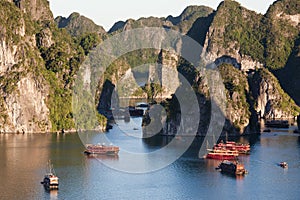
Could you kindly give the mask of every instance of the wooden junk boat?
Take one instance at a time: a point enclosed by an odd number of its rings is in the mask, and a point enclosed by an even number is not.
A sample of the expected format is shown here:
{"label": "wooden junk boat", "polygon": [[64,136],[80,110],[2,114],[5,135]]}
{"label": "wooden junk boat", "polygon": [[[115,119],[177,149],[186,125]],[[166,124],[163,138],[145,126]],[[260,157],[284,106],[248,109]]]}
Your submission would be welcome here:
{"label": "wooden junk boat", "polygon": [[108,146],[104,144],[96,144],[98,145],[91,144],[87,144],[86,147],[86,151],[85,149],[84,153],[89,154],[93,154],[110,155],[117,155],[119,151],[119,147],[111,145]]}
{"label": "wooden junk boat", "polygon": [[226,160],[222,161],[216,169],[221,171],[222,173],[226,173],[232,175],[244,175],[248,173],[248,172],[244,167],[244,165],[235,161],[235,162],[230,161]]}
{"label": "wooden junk boat", "polygon": [[208,151],[207,155],[204,157],[208,159],[227,160],[236,160],[239,154],[237,150],[233,150],[221,149],[213,148],[215,149],[207,149]]}
{"label": "wooden junk boat", "polygon": [[50,190],[51,189],[58,189],[59,183],[59,179],[55,174],[53,167],[53,166],[50,161],[49,159],[48,164],[47,169],[48,167],[48,169],[41,184],[43,184],[45,188]]}
{"label": "wooden junk boat", "polygon": [[245,144],[237,143],[233,141],[222,142],[221,140],[221,142],[215,145],[214,148],[217,149],[223,149],[230,150],[234,151],[237,150],[239,154],[250,154],[250,151],[251,149],[249,144]]}

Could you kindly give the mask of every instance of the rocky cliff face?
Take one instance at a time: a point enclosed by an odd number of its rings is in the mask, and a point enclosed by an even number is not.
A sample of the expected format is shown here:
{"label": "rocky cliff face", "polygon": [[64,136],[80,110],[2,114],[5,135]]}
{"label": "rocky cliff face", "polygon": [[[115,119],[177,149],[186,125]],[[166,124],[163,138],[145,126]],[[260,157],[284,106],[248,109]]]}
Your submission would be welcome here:
{"label": "rocky cliff face", "polygon": [[225,116],[227,120],[224,129],[230,134],[237,134],[246,133],[250,131],[246,129],[249,125],[251,113],[250,110],[250,106],[248,101],[250,95],[249,90],[249,86],[246,75],[245,75],[239,70],[235,68],[231,65],[226,64],[222,64],[219,68],[221,75],[223,79],[226,90],[227,101],[226,112]]}
{"label": "rocky cliff face", "polygon": [[[180,84],[177,68],[178,62],[178,55],[167,52],[163,50],[149,50],[146,52],[142,50],[133,52],[118,59],[106,70],[104,78],[100,82],[100,89],[99,94],[102,93],[100,98],[99,109],[104,110],[109,108],[112,90],[115,89],[120,98],[146,98],[151,99],[152,97],[157,98],[171,98],[171,95],[174,94],[177,88]],[[155,84],[158,88],[159,91],[150,91],[150,84]],[[139,56],[143,53],[145,56],[141,57]],[[104,82],[109,80],[109,84]],[[107,85],[107,89],[103,87]]]}
{"label": "rocky cliff face", "polygon": [[46,132],[51,130],[51,122],[49,118],[49,110],[46,104],[46,101],[48,93],[48,88],[47,88],[32,77],[27,76],[21,79],[17,84],[16,90],[7,96],[4,101],[6,105],[7,113],[8,117],[6,122],[7,126],[3,127],[1,131],[6,132]]}
{"label": "rocky cliff face", "polygon": [[[20,1],[20,8],[9,2],[0,2],[2,21],[6,19],[13,19],[2,23],[1,21],[2,26],[1,30],[2,36],[0,39],[0,78],[1,90],[1,114],[0,119],[1,123],[0,132],[43,132],[51,130],[51,122],[49,119],[49,110],[46,104],[47,97],[49,89],[47,85],[42,77],[37,77],[37,66],[43,63],[35,44],[35,35],[28,34],[33,25],[26,21],[28,16],[23,12],[29,12],[30,16],[36,20],[40,19],[45,20],[44,11],[34,12],[38,9],[36,3],[40,3],[44,2]],[[28,11],[29,5],[34,6],[29,9]]]}
{"label": "rocky cliff face", "polygon": [[298,85],[300,84],[299,79],[300,74],[298,69],[300,56],[299,55],[299,46],[300,42],[299,38],[300,34],[300,5],[298,1],[294,0],[281,0],[273,3],[268,10],[265,16],[265,20],[264,21],[266,34],[265,39],[265,64],[268,69],[279,79],[280,84],[287,93],[295,100],[298,105],[300,105],[300,91]]}
{"label": "rocky cliff face", "polygon": [[47,0],[6,0],[8,1],[15,4],[16,8],[17,7],[23,12],[29,15],[32,20],[45,21],[49,21],[53,20],[53,15],[51,11],[50,10],[49,1]]}
{"label": "rocky cliff face", "polygon": [[255,110],[259,113],[260,117],[267,119],[272,119],[276,118],[283,119],[292,119],[296,116],[299,111],[299,107],[296,106],[294,101],[283,91],[279,84],[278,80],[266,69],[260,69],[252,74],[250,78],[252,91],[253,96],[256,102]]}
{"label": "rocky cliff face", "polygon": [[[221,63],[226,63],[234,65],[243,71],[247,71],[262,67],[262,63],[252,55],[254,53],[263,55],[263,48],[259,41],[260,38],[256,32],[259,28],[261,20],[263,16],[240,6],[240,4],[234,1],[226,0],[220,4],[213,19],[212,23],[207,33],[203,51],[203,56],[206,56],[208,60],[215,61]],[[252,22],[254,18],[256,22]],[[252,48],[255,44],[256,48]],[[250,46],[250,48],[246,48],[246,46]]]}
{"label": "rocky cliff face", "polygon": [[70,87],[74,75],[80,63],[84,53],[80,46],[76,45],[72,39],[71,36],[55,27],[53,17],[49,7],[49,2],[45,0],[21,0],[17,1],[0,1],[0,27],[0,78],[1,92],[0,104],[1,108],[0,119],[1,125],[0,132],[46,132],[73,128],[73,121],[70,109],[71,105]]}
{"label": "rocky cliff face", "polygon": [[[242,7],[238,2],[226,0],[220,4],[216,11],[203,6],[191,6],[185,9],[181,15],[177,17],[169,16],[165,18],[158,18],[152,17],[116,23],[109,32],[113,35],[119,31],[142,27],[162,27],[179,31],[191,37],[204,46],[203,55],[217,64],[224,80],[227,96],[226,121],[224,132],[231,134],[248,133],[252,128],[252,122],[256,121],[257,113],[263,118],[290,118],[297,115],[300,111],[293,101],[285,92],[286,90],[299,103],[298,87],[299,79],[299,3],[295,0],[278,0],[271,6],[266,15],[261,15]],[[72,90],[72,85],[80,64],[86,54],[102,40],[99,35],[106,34],[103,28],[96,25],[90,20],[76,13],[71,14],[68,18],[59,17],[55,20],[61,29],[57,29],[47,0],[8,0],[0,2],[0,108],[0,131],[13,132],[43,132],[74,128],[73,115],[71,108]],[[142,52],[133,52],[118,59],[104,74],[104,78],[100,84],[99,94],[107,82],[111,89],[122,82],[135,84],[122,88],[137,96],[147,96],[149,91],[146,87],[139,87],[148,82],[157,81],[166,88],[155,88],[163,98],[169,98],[180,85],[179,72],[187,79],[195,90],[199,102],[201,119],[199,133],[206,129],[208,118],[202,117],[210,115],[209,87],[201,79],[203,74],[181,60],[178,56],[162,51],[146,50]],[[179,122],[180,116],[177,106],[170,108],[170,115],[174,114],[174,118],[167,123],[165,128],[169,130],[175,129]],[[140,70],[134,68],[147,63],[159,63],[166,67],[159,70],[152,64]],[[102,94],[106,100],[110,98],[111,92],[104,89]],[[136,80],[141,74],[147,78]],[[72,35],[78,37],[73,40]]]}

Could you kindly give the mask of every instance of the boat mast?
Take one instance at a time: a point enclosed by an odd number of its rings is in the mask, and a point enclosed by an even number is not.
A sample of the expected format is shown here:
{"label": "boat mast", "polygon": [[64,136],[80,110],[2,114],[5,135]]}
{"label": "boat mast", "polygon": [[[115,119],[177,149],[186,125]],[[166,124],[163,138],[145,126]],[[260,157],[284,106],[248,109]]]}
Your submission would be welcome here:
{"label": "boat mast", "polygon": [[55,174],[54,167],[53,169],[53,164],[51,164],[51,160],[48,160],[48,169],[50,174]]}
{"label": "boat mast", "polygon": [[228,141],[228,132],[226,130],[226,139],[225,143],[229,142]]}

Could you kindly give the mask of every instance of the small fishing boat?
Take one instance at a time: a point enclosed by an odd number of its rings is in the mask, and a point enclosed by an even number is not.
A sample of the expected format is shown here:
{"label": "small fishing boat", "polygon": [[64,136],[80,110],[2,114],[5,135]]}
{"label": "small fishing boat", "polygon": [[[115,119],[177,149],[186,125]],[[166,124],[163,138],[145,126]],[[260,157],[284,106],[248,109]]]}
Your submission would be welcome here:
{"label": "small fishing boat", "polygon": [[59,179],[55,174],[53,167],[53,164],[52,166],[50,159],[47,164],[47,168],[48,168],[43,180],[41,183],[42,184],[43,184],[46,189],[58,189],[59,183]]}
{"label": "small fishing boat", "polygon": [[231,161],[226,160],[222,161],[216,169],[221,171],[222,173],[226,173],[232,175],[244,175],[248,173],[249,172],[245,169],[243,164],[236,162],[238,161],[233,162]]}
{"label": "small fishing boat", "polygon": [[287,168],[288,166],[287,162],[280,162],[279,165],[280,166],[283,168]]}

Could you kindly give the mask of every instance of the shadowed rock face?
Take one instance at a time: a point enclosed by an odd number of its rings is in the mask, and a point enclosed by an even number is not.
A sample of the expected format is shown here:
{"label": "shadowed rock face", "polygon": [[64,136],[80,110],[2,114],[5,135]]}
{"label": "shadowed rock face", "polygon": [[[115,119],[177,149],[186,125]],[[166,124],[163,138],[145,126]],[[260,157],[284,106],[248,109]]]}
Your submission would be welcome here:
{"label": "shadowed rock face", "polygon": [[255,109],[257,113],[259,113],[260,117],[268,119],[278,118],[287,119],[294,118],[296,112],[297,107],[293,101],[282,89],[278,81],[273,74],[266,69],[261,69],[253,74],[251,78],[251,88],[253,96],[256,102],[256,106]]}

